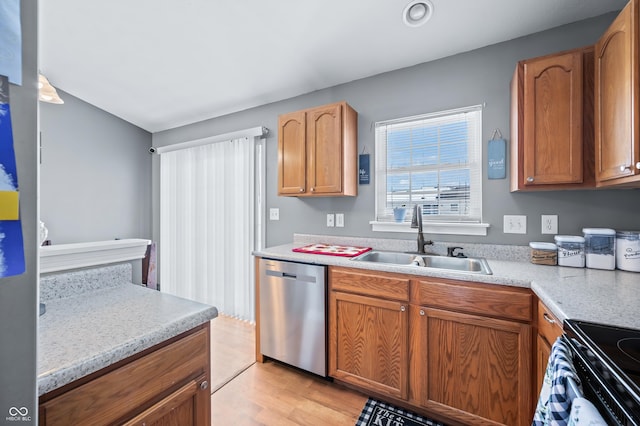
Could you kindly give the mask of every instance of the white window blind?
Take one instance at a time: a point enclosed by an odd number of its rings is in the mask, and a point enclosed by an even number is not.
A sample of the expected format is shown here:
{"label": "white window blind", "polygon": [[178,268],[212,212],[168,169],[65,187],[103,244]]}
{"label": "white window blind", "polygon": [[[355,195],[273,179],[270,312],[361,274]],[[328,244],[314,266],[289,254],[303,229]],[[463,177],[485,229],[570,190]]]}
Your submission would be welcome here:
{"label": "white window blind", "polygon": [[[393,208],[403,206],[410,210],[416,203],[422,206],[423,222],[457,222],[478,223],[482,222],[482,106],[464,108],[375,123],[376,176],[376,222],[394,222]],[[410,222],[412,216],[407,213],[403,222]]]}
{"label": "white window blind", "polygon": [[255,309],[254,279],[255,271],[252,250],[262,247],[263,228],[264,152],[264,141],[253,137],[206,144],[199,144],[183,149],[162,151],[160,159],[160,289],[164,292],[216,306],[221,314],[253,322]]}

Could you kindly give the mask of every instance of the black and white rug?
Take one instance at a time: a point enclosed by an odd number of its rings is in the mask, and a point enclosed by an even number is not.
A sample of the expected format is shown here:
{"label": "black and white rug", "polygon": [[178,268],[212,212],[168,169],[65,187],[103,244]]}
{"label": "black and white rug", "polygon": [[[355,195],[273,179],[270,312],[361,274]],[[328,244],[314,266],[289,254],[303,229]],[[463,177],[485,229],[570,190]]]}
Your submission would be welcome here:
{"label": "black and white rug", "polygon": [[444,424],[435,421],[379,401],[369,398],[355,426],[373,426],[380,425],[385,426],[389,425],[418,426],[445,426]]}

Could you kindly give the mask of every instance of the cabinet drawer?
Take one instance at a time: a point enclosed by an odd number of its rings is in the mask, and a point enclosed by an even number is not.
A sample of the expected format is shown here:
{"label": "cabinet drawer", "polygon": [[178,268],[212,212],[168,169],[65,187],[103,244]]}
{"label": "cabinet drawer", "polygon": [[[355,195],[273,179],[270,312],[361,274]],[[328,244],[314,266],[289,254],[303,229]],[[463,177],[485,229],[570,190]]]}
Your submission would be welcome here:
{"label": "cabinet drawer", "polygon": [[409,301],[409,294],[410,278],[400,275],[381,272],[367,271],[360,271],[352,269],[333,267],[329,267],[329,281],[330,289],[334,291],[340,291],[365,295],[386,298],[401,301]]}
{"label": "cabinet drawer", "polygon": [[546,340],[551,346],[555,341],[563,332],[561,323],[541,301],[538,301],[537,323],[538,327],[538,334]]}
{"label": "cabinet drawer", "polygon": [[523,321],[530,321],[534,318],[532,312],[533,306],[531,290],[505,287],[497,285],[468,283],[450,280],[418,280],[412,290],[412,303],[446,309]]}
{"label": "cabinet drawer", "polygon": [[53,425],[64,425],[85,424],[98,425],[111,424],[150,406],[163,398],[178,387],[203,374],[208,375],[209,351],[209,327],[205,327],[185,337],[120,367],[48,401],[43,404],[44,419],[40,419],[40,424]]}

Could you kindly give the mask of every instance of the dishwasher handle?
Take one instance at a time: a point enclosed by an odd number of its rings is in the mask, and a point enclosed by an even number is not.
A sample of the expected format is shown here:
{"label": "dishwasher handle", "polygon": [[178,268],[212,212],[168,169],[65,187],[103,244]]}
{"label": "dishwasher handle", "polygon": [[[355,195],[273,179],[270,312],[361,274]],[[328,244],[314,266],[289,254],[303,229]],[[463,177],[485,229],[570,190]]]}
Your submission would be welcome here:
{"label": "dishwasher handle", "polygon": [[266,275],[275,277],[280,278],[288,279],[297,281],[316,282],[316,277],[312,276],[304,275],[300,275],[292,273],[281,271],[275,270],[271,270],[267,269],[265,272]]}

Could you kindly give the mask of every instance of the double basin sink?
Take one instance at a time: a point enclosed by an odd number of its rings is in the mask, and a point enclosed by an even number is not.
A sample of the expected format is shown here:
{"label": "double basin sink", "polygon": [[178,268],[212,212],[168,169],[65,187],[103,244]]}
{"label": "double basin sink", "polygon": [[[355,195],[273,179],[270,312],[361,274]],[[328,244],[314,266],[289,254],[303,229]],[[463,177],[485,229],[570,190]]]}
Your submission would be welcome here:
{"label": "double basin sink", "polygon": [[353,261],[389,264],[399,266],[433,268],[434,269],[476,274],[491,275],[492,272],[485,258],[463,257],[449,257],[436,255],[393,252],[377,251],[375,250],[367,252],[352,259]]}

